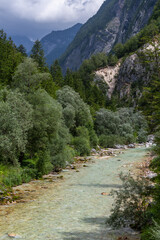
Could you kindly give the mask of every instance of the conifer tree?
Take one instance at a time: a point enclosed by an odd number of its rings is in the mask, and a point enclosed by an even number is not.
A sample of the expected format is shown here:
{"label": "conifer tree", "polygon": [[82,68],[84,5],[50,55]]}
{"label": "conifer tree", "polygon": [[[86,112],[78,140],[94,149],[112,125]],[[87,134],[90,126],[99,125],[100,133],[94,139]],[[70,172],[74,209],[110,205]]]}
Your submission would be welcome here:
{"label": "conifer tree", "polygon": [[19,46],[17,49],[24,57],[27,57],[26,49],[22,44],[20,45]]}
{"label": "conifer tree", "polygon": [[61,67],[60,66],[58,60],[54,60],[56,61],[52,64],[54,65],[51,65],[50,71],[54,82],[59,86],[62,87],[64,83],[64,81]]}
{"label": "conifer tree", "polygon": [[0,85],[10,85],[12,80],[12,76],[17,66],[22,60],[22,56],[17,50],[10,37],[8,40],[7,37],[6,33],[2,30],[0,30]]}
{"label": "conifer tree", "polygon": [[68,68],[66,73],[64,81],[65,85],[67,85],[73,88],[74,88],[74,81],[72,73],[69,68]]}
{"label": "conifer tree", "polygon": [[34,59],[38,64],[38,65],[41,70],[41,71],[45,71],[46,69],[46,65],[44,56],[44,52],[40,41],[38,40],[36,40],[32,48],[30,57]]}

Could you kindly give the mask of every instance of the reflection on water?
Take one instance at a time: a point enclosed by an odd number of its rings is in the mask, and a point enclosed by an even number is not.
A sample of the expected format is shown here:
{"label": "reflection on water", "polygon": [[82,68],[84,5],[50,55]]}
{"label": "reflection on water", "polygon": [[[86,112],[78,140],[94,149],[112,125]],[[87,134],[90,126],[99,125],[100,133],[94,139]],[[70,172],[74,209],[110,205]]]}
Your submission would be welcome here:
{"label": "reflection on water", "polygon": [[[113,189],[121,187],[121,184],[118,175],[121,171],[126,172],[130,171],[128,163],[132,163],[136,161],[140,161],[145,155],[145,149],[141,148],[142,149],[132,149],[117,157],[107,159],[95,160],[94,164],[89,164],[89,167],[80,169],[80,173],[75,171],[63,173],[65,180],[58,183],[42,182],[35,183],[40,190],[38,198],[36,200],[26,203],[22,203],[11,206],[7,206],[3,207],[4,211],[8,211],[9,214],[4,215],[0,213],[0,239],[11,239],[8,235],[8,233],[16,233],[17,238],[29,240],[91,240],[104,239],[111,240],[115,239],[115,233],[109,229],[106,229],[105,222],[107,216],[109,215],[113,200],[109,193]],[[101,195],[102,191],[108,193],[105,197]],[[45,185],[49,189],[42,189]],[[117,161],[120,157],[121,161]]]}

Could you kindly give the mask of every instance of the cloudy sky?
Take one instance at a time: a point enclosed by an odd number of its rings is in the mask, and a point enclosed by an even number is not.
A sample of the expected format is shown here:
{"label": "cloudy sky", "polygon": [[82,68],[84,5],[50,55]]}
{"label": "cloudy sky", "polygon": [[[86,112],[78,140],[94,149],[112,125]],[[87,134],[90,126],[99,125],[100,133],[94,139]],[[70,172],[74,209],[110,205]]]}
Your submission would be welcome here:
{"label": "cloudy sky", "polygon": [[34,39],[43,37],[46,34],[53,30],[64,29],[73,25],[78,22],[82,23],[86,22],[89,18],[95,14],[101,5],[105,0],[0,0],[0,29],[4,28],[4,31],[11,35],[25,35],[29,37]]}

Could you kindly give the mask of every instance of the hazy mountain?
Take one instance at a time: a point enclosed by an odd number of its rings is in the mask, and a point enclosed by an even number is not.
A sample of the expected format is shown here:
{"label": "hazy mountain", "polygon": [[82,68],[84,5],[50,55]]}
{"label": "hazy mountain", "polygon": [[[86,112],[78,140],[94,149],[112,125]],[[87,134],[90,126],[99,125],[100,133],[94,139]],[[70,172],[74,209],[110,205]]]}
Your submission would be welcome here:
{"label": "hazy mountain", "polygon": [[11,35],[12,40],[13,40],[17,47],[22,44],[26,49],[27,53],[30,52],[34,43],[34,42],[29,39],[28,37],[24,36],[13,35],[12,37]]}
{"label": "hazy mountain", "polygon": [[49,65],[53,63],[54,60],[58,58],[64,53],[68,46],[72,41],[79,30],[81,28],[82,24],[79,23],[68,29],[59,31],[52,31],[52,32],[41,39],[41,43],[45,53],[46,60]]}

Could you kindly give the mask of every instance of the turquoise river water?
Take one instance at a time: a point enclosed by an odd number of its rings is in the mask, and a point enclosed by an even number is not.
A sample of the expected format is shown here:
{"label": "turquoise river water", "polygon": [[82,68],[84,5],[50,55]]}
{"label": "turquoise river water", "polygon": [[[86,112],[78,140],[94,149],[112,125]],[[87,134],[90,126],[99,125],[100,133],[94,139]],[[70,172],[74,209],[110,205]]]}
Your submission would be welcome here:
{"label": "turquoise river water", "polygon": [[[3,215],[0,214],[0,240],[5,239],[3,240],[12,239],[7,235],[10,233],[15,233],[17,238],[24,240],[94,240],[100,239],[107,240],[115,240],[120,232],[116,232],[106,227],[105,223],[107,216],[109,216],[113,201],[112,197],[109,194],[111,190],[121,187],[121,183],[119,177],[119,173],[122,172],[126,173],[133,168],[133,164],[142,160],[146,154],[146,149],[142,147],[142,148],[131,149],[116,157],[106,158],[94,159],[95,163],[87,163],[88,167],[80,168],[78,173],[74,170],[63,173],[64,179],[56,183],[45,182],[49,187],[42,192],[34,201],[6,206],[3,207],[11,210],[9,214]],[[102,191],[106,193],[106,196],[101,195]],[[130,234],[136,236],[134,232]],[[139,239],[135,237],[134,239]]]}

